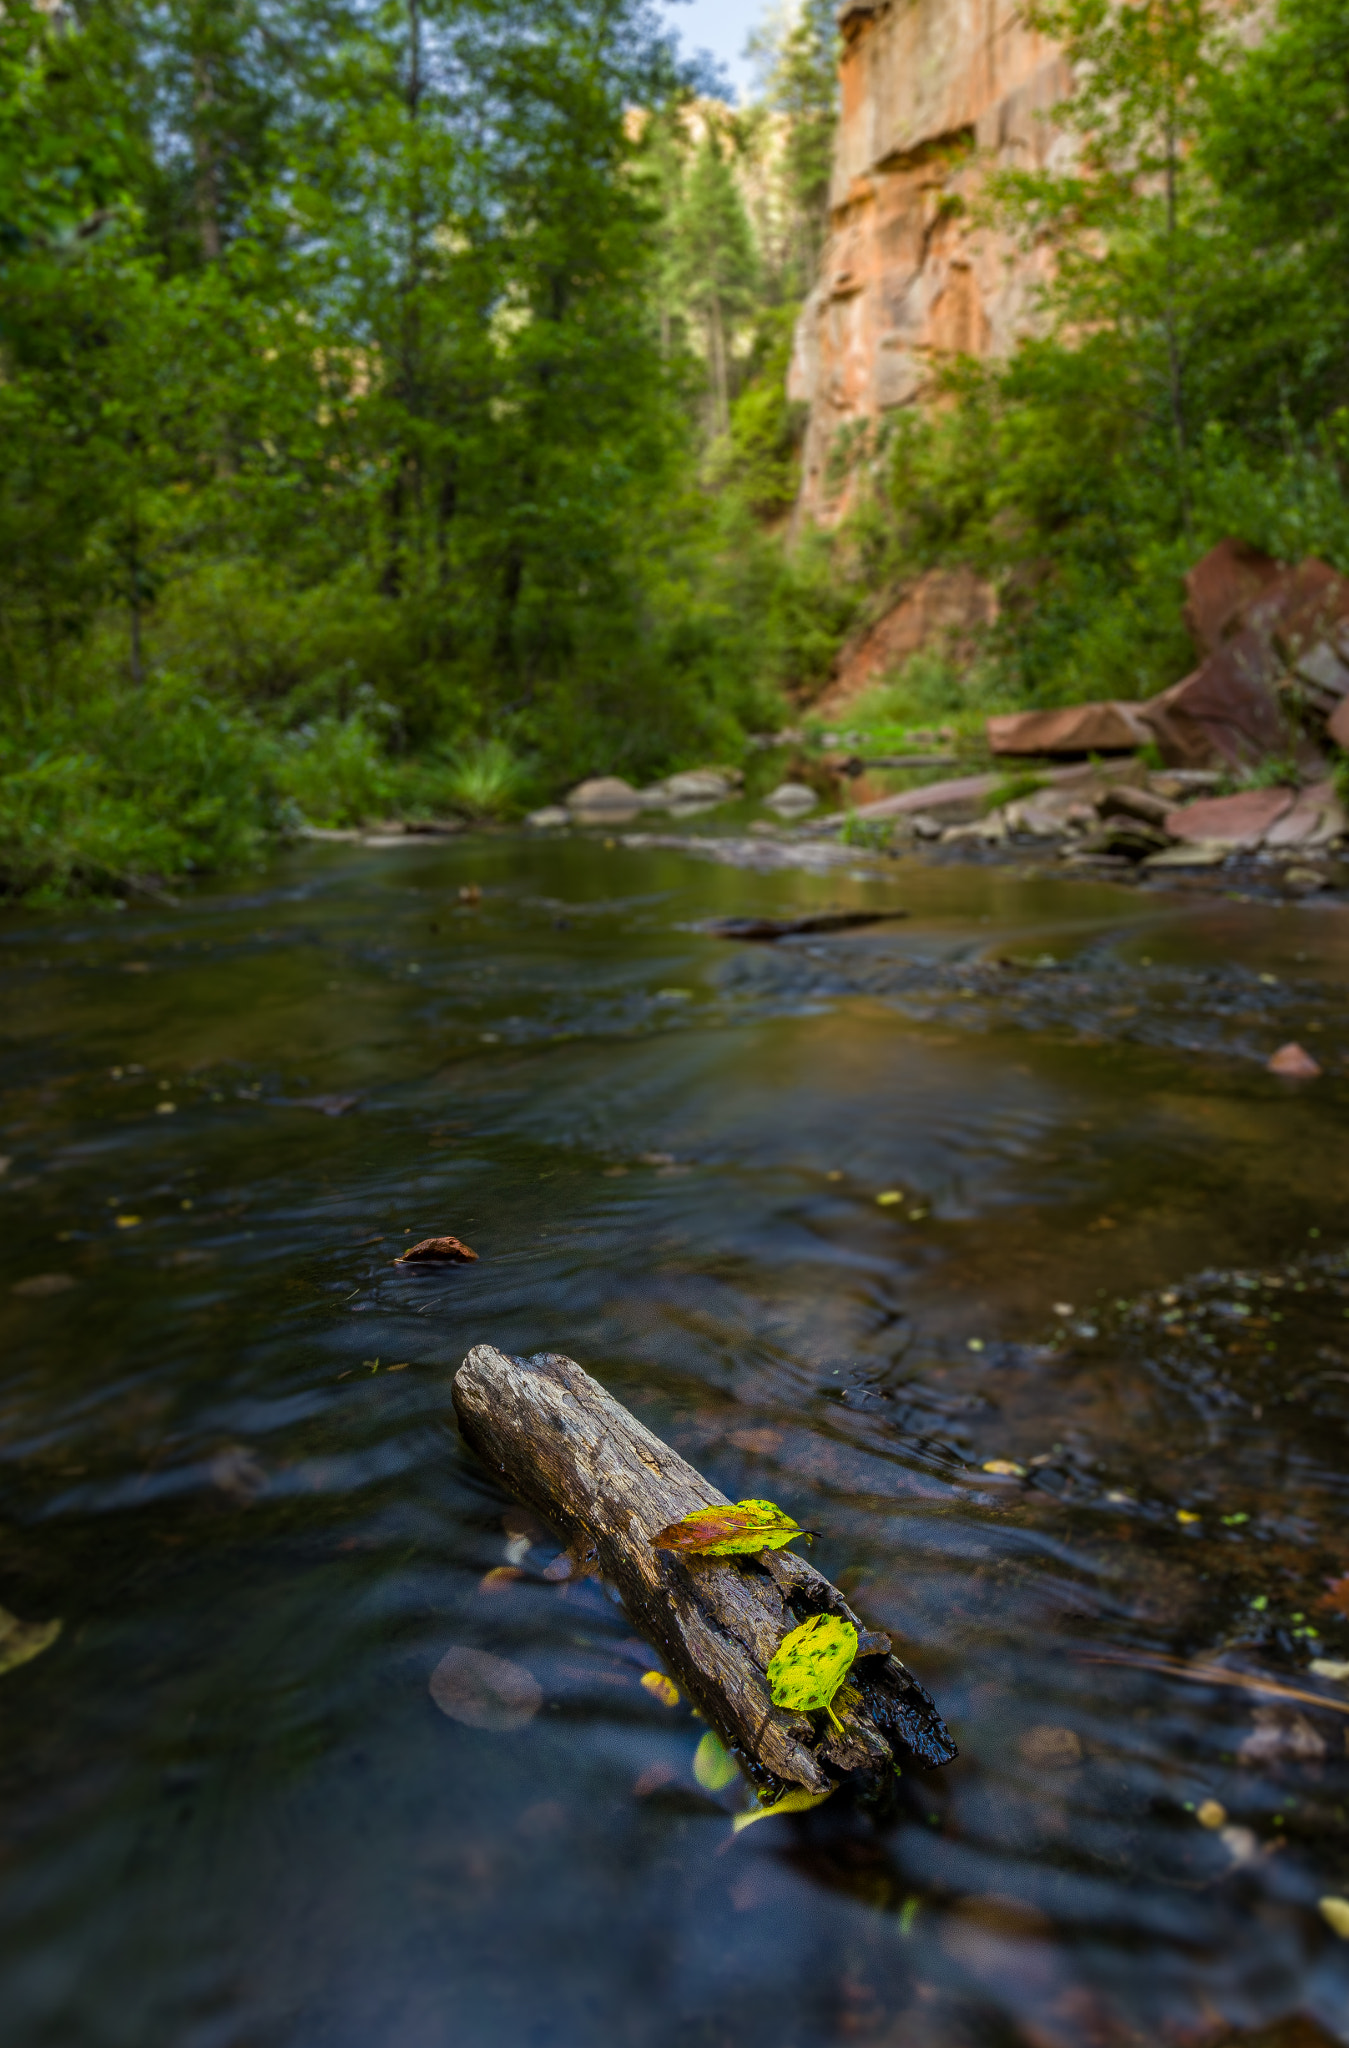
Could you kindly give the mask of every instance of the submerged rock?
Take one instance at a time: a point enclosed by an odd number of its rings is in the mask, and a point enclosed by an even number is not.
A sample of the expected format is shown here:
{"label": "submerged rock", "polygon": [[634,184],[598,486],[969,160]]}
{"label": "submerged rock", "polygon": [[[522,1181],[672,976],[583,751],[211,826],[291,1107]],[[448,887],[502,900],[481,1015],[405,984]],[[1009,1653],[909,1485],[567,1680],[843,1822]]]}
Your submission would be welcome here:
{"label": "submerged rock", "polygon": [[766,805],[784,814],[790,813],[801,815],[816,807],[819,801],[817,793],[806,785],[794,782],[782,783],[764,799]]}

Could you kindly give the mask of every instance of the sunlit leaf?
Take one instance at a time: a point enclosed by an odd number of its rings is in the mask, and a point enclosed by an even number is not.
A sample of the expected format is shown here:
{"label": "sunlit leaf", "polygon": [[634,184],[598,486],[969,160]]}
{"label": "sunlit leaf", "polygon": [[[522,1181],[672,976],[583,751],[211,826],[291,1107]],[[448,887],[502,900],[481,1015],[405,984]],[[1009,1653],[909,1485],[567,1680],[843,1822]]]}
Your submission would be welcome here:
{"label": "sunlit leaf", "polygon": [[773,1503],[765,1500],[744,1500],[733,1505],[715,1506],[698,1510],[661,1530],[651,1539],[652,1547],[690,1554],[723,1555],[754,1554],[766,1548],[778,1549],[807,1532]]}
{"label": "sunlit leaf", "polygon": [[0,1675],[31,1660],[51,1645],[61,1633],[62,1623],[59,1619],[45,1623],[25,1624],[7,1610],[0,1608]]}
{"label": "sunlit leaf", "polygon": [[655,1698],[667,1707],[672,1708],[679,1704],[680,1694],[678,1687],[664,1672],[652,1669],[643,1674],[640,1681],[641,1685]]}
{"label": "sunlit leaf", "polygon": [[1005,1459],[994,1459],[984,1462],[981,1469],[986,1473],[996,1476],[1021,1478],[1027,1476],[1027,1468],[1013,1461]]}
{"label": "sunlit leaf", "polygon": [[489,1569],[478,1583],[479,1594],[492,1595],[499,1593],[524,1578],[524,1574],[518,1566],[502,1565]]}
{"label": "sunlit leaf", "polygon": [[1323,1896],[1318,1902],[1319,1911],[1327,1924],[1342,1939],[1349,1940],[1349,1899],[1333,1896]]}
{"label": "sunlit leaf", "polygon": [[721,1791],[737,1777],[738,1766],[713,1730],[708,1730],[700,1740],[693,1761],[693,1773],[699,1785],[709,1792]]}
{"label": "sunlit leaf", "polygon": [[857,1653],[860,1639],[853,1624],[836,1616],[822,1613],[814,1616],[788,1633],[767,1666],[772,1699],[776,1705],[802,1711],[827,1710],[836,1727],[841,1727],[830,1705]]}
{"label": "sunlit leaf", "polygon": [[823,1792],[810,1792],[803,1788],[788,1792],[771,1805],[757,1806],[733,1816],[733,1829],[736,1835],[752,1824],[767,1818],[810,1810],[827,1800],[836,1788],[832,1787]]}

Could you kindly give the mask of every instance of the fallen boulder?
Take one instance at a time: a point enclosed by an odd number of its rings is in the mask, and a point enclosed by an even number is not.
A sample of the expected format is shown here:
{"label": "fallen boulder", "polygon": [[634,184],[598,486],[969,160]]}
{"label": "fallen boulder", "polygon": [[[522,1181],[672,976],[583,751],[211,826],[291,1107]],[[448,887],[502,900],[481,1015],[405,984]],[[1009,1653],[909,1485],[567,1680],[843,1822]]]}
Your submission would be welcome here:
{"label": "fallen boulder", "polygon": [[990,749],[996,756],[1078,756],[1134,752],[1152,737],[1135,704],[1110,700],[1057,709],[991,716],[985,723]]}
{"label": "fallen boulder", "polygon": [[1298,735],[1275,691],[1285,667],[1270,638],[1248,627],[1235,634],[1188,677],[1140,706],[1140,714],[1168,766],[1201,767],[1217,758],[1234,767],[1251,765],[1271,755],[1288,756],[1295,751]]}
{"label": "fallen boulder", "polygon": [[622,810],[636,811],[642,805],[638,790],[620,777],[596,777],[585,780],[568,794],[564,801],[569,810],[591,811]]}

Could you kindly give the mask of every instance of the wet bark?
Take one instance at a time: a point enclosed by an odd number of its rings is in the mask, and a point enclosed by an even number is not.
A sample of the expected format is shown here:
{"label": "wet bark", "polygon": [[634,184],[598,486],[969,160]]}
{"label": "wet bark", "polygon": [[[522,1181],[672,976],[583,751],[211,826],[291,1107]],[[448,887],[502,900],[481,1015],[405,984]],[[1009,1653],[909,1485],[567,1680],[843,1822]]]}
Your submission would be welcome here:
{"label": "wet bark", "polygon": [[558,1529],[575,1557],[616,1587],[635,1627],[657,1647],[669,1671],[761,1784],[824,1791],[847,1777],[878,1787],[902,1767],[939,1765],[953,1759],[956,1749],[930,1696],[893,1653],[859,1658],[834,1706],[845,1732],[840,1736],[825,1713],[790,1712],[772,1703],[765,1668],[785,1634],[813,1613],[827,1610],[864,1628],[839,1591],[803,1558],[785,1550],[744,1558],[685,1557],[651,1548],[650,1536],[694,1510],[727,1498],[627,1411],[573,1361],[551,1352],[520,1360],[481,1344],[469,1353],[454,1380],[453,1398],[463,1436],[501,1483]]}

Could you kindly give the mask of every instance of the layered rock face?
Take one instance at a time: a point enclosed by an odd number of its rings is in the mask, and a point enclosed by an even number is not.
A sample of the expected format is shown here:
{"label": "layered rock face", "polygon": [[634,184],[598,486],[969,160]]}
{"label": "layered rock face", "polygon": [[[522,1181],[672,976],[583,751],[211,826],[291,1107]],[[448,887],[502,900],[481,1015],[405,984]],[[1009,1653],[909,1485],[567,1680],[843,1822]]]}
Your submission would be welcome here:
{"label": "layered rock face", "polygon": [[820,520],[837,516],[849,499],[849,458],[866,423],[923,395],[937,359],[959,353],[981,356],[1003,352],[1032,324],[1036,288],[1045,276],[1045,257],[1020,251],[1006,236],[972,225],[969,207],[990,167],[1044,167],[1067,147],[1046,116],[1070,89],[1069,69],[1055,46],[1023,25],[1018,0],[846,0],[840,11],[842,108],[831,192],[831,229],[817,286],[802,311],[789,383],[790,396],[809,405],[800,510]]}

